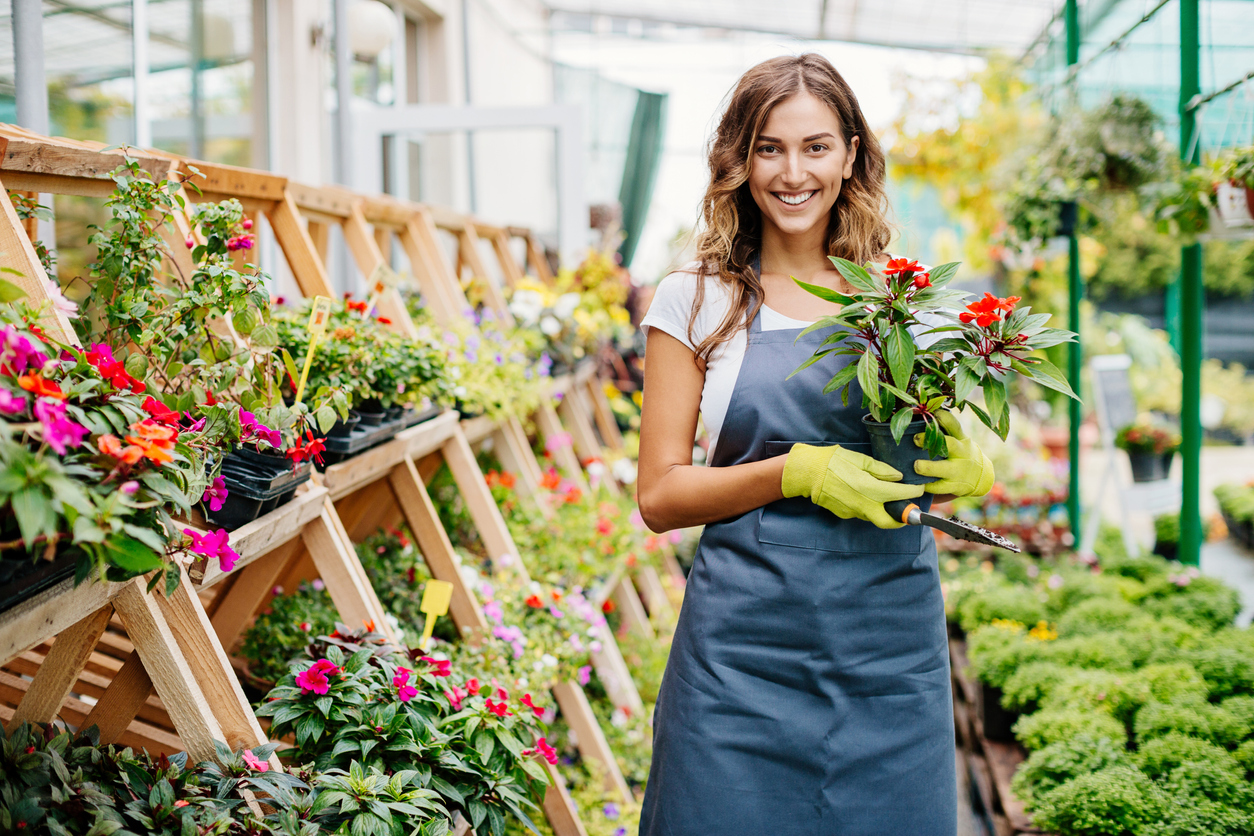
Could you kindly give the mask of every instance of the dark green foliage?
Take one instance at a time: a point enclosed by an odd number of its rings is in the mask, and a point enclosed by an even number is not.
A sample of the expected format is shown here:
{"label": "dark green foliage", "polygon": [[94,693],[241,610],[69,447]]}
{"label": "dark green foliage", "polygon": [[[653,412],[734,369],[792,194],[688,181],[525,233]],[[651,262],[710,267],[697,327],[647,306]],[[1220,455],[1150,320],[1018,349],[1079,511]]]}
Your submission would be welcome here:
{"label": "dark green foliage", "polygon": [[1013,794],[1026,802],[1078,776],[1095,772],[1117,765],[1130,765],[1132,762],[1122,738],[1094,737],[1085,733],[1051,744],[1032,753],[1016,772],[1012,785]]}
{"label": "dark green foliage", "polygon": [[1139,833],[1162,816],[1167,804],[1164,793],[1141,771],[1127,765],[1116,765],[1092,773],[1084,774],[1034,798],[1033,821],[1041,829],[1070,836],[1125,836]]}

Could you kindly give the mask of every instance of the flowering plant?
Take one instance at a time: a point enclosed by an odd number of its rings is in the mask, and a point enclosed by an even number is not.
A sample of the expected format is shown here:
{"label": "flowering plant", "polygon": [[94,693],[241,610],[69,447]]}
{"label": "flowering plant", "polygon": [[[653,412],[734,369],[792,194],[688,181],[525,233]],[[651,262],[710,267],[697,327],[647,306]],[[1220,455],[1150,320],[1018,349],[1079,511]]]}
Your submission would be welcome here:
{"label": "flowering plant", "polygon": [[1120,449],[1130,452],[1160,455],[1177,452],[1181,444],[1181,436],[1170,429],[1151,423],[1141,421],[1121,428],[1116,434],[1115,445]]}
{"label": "flowering plant", "polygon": [[213,453],[239,434],[230,408],[220,405],[205,408],[197,421],[144,394],[144,385],[122,370],[107,345],[97,344],[86,351],[54,342],[28,323],[37,321],[39,311],[19,302],[0,308],[0,474],[0,551],[7,560],[77,556],[76,580],[97,577],[120,580],[159,569],[154,585],[164,576],[167,592],[176,588],[181,574],[173,556],[185,548],[183,532],[169,515],[173,509],[189,514],[192,506],[214,484]]}
{"label": "flowering plant", "polygon": [[[969,408],[1004,440],[1009,430],[1009,405],[1006,387],[1011,371],[1071,397],[1076,397],[1060,371],[1046,359],[1031,355],[1039,349],[1075,340],[1075,333],[1046,327],[1050,314],[1033,314],[1028,307],[1018,308],[1019,297],[999,298],[988,293],[974,303],[964,304],[969,294],[945,288],[957,272],[958,262],[927,269],[907,258],[891,259],[878,276],[850,261],[834,257],[830,259],[854,291],[849,295],[802,282],[797,283],[811,294],[842,307],[838,313],[820,318],[801,333],[833,329],[821,345],[793,374],[832,354],[857,357],[832,377],[823,391],[840,393],[847,404],[851,384],[859,383],[863,405],[875,420],[889,425],[899,444],[911,420],[924,419],[926,447],[933,456],[946,455],[944,435],[935,417],[941,410]],[[983,393],[983,409],[970,399],[978,388]],[[956,334],[925,342],[921,338],[945,333]]]}
{"label": "flowering plant", "polygon": [[575,315],[581,303],[581,294],[575,290],[560,293],[533,279],[528,279],[515,286],[510,295],[509,310],[515,318],[532,354],[546,354],[565,367],[572,367],[587,355],[587,347],[579,342],[578,325]]}

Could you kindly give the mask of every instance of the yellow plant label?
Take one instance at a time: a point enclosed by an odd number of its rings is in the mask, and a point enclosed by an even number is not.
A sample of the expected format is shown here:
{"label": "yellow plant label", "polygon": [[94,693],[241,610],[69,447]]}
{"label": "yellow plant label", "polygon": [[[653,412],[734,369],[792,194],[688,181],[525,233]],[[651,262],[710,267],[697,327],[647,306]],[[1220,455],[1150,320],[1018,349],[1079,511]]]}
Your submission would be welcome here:
{"label": "yellow plant label", "polygon": [[301,402],[313,356],[321,337],[326,333],[332,302],[329,297],[321,296],[315,296],[307,328],[310,334],[310,339],[299,382],[296,389],[295,398],[296,404]]}
{"label": "yellow plant label", "polygon": [[426,583],[420,606],[420,610],[426,615],[421,646],[425,649],[429,644],[437,618],[447,613],[450,605],[453,589],[453,585],[449,582],[432,579]]}

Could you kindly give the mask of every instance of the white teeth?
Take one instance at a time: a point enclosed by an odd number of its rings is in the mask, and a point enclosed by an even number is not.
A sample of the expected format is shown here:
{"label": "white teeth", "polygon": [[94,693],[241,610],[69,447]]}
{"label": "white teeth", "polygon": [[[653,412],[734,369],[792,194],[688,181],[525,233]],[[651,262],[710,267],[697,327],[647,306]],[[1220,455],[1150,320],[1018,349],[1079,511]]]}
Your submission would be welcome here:
{"label": "white teeth", "polygon": [[806,201],[815,194],[814,190],[794,195],[787,195],[776,192],[776,196],[784,202],[790,205],[800,205]]}

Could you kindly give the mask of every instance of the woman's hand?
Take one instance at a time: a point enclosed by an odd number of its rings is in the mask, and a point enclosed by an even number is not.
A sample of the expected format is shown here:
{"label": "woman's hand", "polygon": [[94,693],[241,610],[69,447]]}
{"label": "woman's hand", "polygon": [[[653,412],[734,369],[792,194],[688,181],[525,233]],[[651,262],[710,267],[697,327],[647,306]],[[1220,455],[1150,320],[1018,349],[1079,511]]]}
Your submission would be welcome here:
{"label": "woman's hand", "polygon": [[903,474],[890,466],[866,455],[837,446],[818,447],[796,443],[791,449],[787,457],[782,478],[782,492],[785,497],[808,496],[815,503],[843,519],[857,518],[868,521],[882,529],[900,528],[903,524],[890,516],[883,507],[886,502],[919,498],[924,492],[924,486],[899,484]]}
{"label": "woman's hand", "polygon": [[[946,494],[954,496],[984,496],[991,488],[995,479],[995,473],[991,462],[974,441],[967,437],[956,415],[947,411],[938,413],[937,418],[946,435],[948,458],[934,461],[922,460],[915,462],[915,471],[920,475],[933,477],[937,480],[924,485],[926,491],[933,494]],[[915,435],[915,445],[924,447],[924,434]]]}

